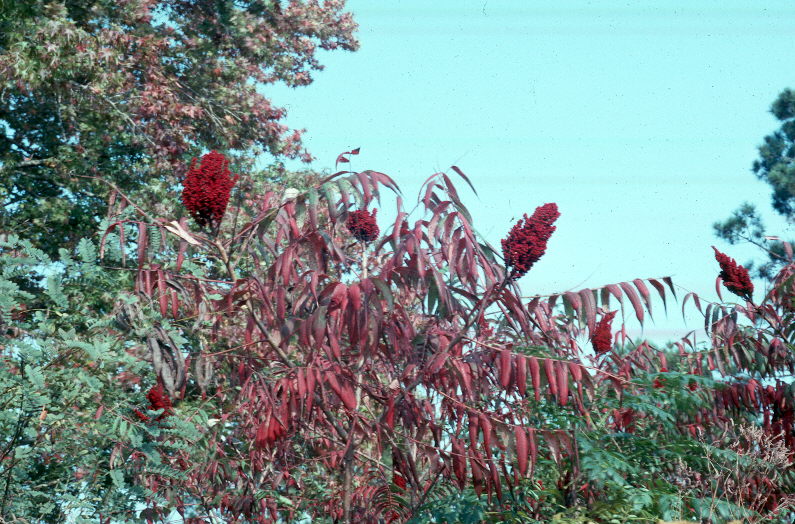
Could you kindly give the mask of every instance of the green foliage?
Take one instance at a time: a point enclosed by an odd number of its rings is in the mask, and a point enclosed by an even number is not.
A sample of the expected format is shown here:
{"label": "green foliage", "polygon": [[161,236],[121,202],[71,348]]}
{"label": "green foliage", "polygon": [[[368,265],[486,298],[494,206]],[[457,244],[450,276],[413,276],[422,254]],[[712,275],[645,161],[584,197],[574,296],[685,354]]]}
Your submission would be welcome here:
{"label": "green foliage", "polygon": [[[772,206],[774,210],[789,221],[795,219],[795,111],[795,91],[786,88],[773,103],[770,111],[781,123],[780,129],[764,137],[764,143],[758,147],[758,158],[753,162],[752,169],[757,178],[768,184],[772,190]],[[786,261],[785,251],[781,240],[765,238],[765,229],[760,214],[753,205],[746,202],[733,212],[729,218],[713,224],[715,235],[731,244],[735,244],[742,241],[751,243],[759,247],[765,252],[766,260],[755,267],[757,277],[769,280],[773,278],[776,272]],[[755,265],[749,263],[745,265],[750,269]]]}
{"label": "green foliage", "polygon": [[[1,295],[0,382],[0,514],[7,519],[17,517],[40,522],[94,522],[110,517],[117,522],[135,521],[142,502],[152,495],[135,480],[141,466],[178,479],[181,473],[162,463],[161,454],[201,438],[194,425],[175,418],[159,427],[144,425],[130,416],[132,408],[145,402],[141,388],[121,380],[122,373],[137,376],[148,376],[148,364],[128,351],[130,342],[120,337],[111,310],[117,290],[130,284],[127,274],[103,269],[98,265],[96,245],[88,239],[80,240],[75,258],[63,249],[60,260],[54,261],[27,242],[13,237],[0,243],[0,283]],[[170,433],[170,440],[159,437],[164,430]],[[19,280],[31,287],[21,290]]]}

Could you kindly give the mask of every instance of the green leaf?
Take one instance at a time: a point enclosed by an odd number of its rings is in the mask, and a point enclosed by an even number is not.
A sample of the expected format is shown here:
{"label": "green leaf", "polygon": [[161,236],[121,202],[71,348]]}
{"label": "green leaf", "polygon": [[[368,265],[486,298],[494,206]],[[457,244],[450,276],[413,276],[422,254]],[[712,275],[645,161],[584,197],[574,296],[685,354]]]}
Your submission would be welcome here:
{"label": "green leaf", "polygon": [[115,487],[120,490],[124,488],[125,485],[123,472],[119,469],[113,469],[109,471],[109,474]]}
{"label": "green leaf", "polygon": [[97,256],[97,251],[92,241],[86,238],[82,238],[79,242],[77,248],[78,254],[81,260],[86,263],[95,263]]}

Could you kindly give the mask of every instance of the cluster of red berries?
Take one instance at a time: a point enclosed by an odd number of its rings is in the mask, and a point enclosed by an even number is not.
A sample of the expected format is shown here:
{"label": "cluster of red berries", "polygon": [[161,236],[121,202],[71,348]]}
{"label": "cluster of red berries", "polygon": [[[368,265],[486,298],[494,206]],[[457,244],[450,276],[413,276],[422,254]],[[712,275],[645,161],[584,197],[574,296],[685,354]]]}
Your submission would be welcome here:
{"label": "cluster of red berries", "polygon": [[731,292],[743,298],[750,300],[754,287],[752,283],[747,269],[725,254],[719,251],[713,246],[715,253],[715,257],[721,268],[720,278],[722,279],[725,287]]}
{"label": "cluster of red berries", "polygon": [[192,160],[190,168],[183,182],[182,201],[189,213],[199,225],[203,227],[209,224],[216,224],[220,222],[226,210],[232,189],[237,180],[237,175],[233,180],[228,166],[230,161],[223,155],[213,150],[203,156],[198,166],[196,157]]}
{"label": "cluster of red berries", "polygon": [[[147,410],[154,411],[162,409],[162,413],[156,417],[156,421],[162,420],[164,417],[172,414],[172,404],[171,400],[164,390],[162,384],[159,383],[150,389],[146,396],[146,397],[150,404]],[[138,409],[134,409],[134,413],[141,421],[145,422],[149,420],[149,417],[144,413]]]}
{"label": "cluster of red berries", "polygon": [[374,209],[371,214],[365,209],[356,210],[348,214],[346,225],[353,236],[358,240],[367,243],[371,242],[378,238],[380,231],[376,221],[376,217],[377,209]]}
{"label": "cluster of red berries", "polygon": [[600,355],[611,350],[613,346],[612,326],[611,325],[617,311],[606,313],[596,326],[591,336],[591,342],[597,355]]}
{"label": "cluster of red berries", "polygon": [[[659,377],[654,379],[653,383],[653,387],[656,389],[663,389],[665,386],[666,382],[666,378],[662,377]],[[659,371],[662,372],[668,372],[668,371],[667,367],[663,366],[662,366]]]}
{"label": "cluster of red berries", "polygon": [[560,215],[556,203],[548,203],[538,207],[530,218],[525,214],[510,231],[508,236],[501,243],[506,266],[512,268],[511,277],[515,279],[520,277],[527,273],[535,263],[545,254],[547,242],[556,228],[553,224]]}

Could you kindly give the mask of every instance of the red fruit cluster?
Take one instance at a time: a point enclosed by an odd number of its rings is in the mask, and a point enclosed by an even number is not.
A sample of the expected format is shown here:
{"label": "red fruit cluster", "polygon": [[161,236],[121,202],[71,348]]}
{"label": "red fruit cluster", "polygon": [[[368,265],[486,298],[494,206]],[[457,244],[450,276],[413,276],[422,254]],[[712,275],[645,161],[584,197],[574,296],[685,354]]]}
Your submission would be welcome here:
{"label": "red fruit cluster", "polygon": [[[150,389],[146,396],[150,403],[148,409],[151,411],[163,410],[162,412],[155,420],[159,421],[165,417],[172,414],[172,405],[171,400],[165,392],[161,383],[159,383]],[[134,409],[134,414],[142,421],[148,421],[149,417],[138,409]]]}
{"label": "red fruit cluster", "polygon": [[231,191],[237,180],[237,176],[233,179],[228,167],[229,161],[225,156],[213,150],[202,157],[198,168],[196,157],[192,160],[190,168],[183,182],[182,201],[189,213],[200,226],[219,223],[226,211]]}
{"label": "red fruit cluster", "polygon": [[754,288],[747,269],[741,265],[737,264],[735,260],[717,250],[714,246],[712,246],[715,252],[715,259],[719,262],[721,269],[720,277],[723,281],[725,287],[731,292],[743,298],[750,299]]}
{"label": "red fruit cluster", "polygon": [[630,408],[613,409],[613,428],[618,432],[634,433],[635,427],[635,422],[638,417],[634,409]]}
{"label": "red fruit cluster", "polygon": [[371,242],[378,238],[380,231],[376,221],[376,217],[377,209],[374,209],[371,215],[366,209],[361,209],[349,213],[346,223],[347,227],[353,236],[358,240],[367,243]]}
{"label": "red fruit cluster", "polygon": [[530,218],[525,214],[510,231],[508,236],[501,243],[506,266],[512,268],[511,277],[515,279],[520,277],[527,273],[531,268],[544,254],[546,250],[547,242],[556,228],[553,224],[560,215],[556,203],[548,203],[538,207]]}
{"label": "red fruit cluster", "polygon": [[606,313],[596,326],[591,336],[591,341],[594,349],[597,355],[605,353],[611,350],[613,345],[612,329],[611,325],[617,311]]}

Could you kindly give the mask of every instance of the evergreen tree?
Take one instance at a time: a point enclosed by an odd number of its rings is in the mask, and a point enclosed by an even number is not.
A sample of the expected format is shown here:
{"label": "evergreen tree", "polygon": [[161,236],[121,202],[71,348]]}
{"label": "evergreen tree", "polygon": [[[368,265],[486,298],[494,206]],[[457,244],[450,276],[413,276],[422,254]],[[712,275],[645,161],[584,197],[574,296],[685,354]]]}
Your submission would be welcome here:
{"label": "evergreen tree", "polygon": [[[753,162],[752,170],[758,178],[771,186],[772,192],[772,208],[791,223],[795,217],[795,91],[786,88],[773,103],[770,111],[781,123],[780,128],[764,138],[764,143],[758,147],[759,158]],[[766,252],[767,260],[756,266],[756,274],[761,278],[772,279],[778,269],[785,263],[787,255],[782,242],[774,238],[766,238],[765,229],[761,216],[754,205],[745,202],[726,219],[713,225],[715,235],[733,245],[744,240],[758,246]]]}

